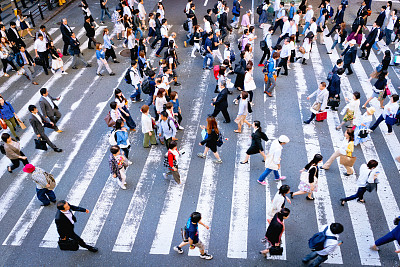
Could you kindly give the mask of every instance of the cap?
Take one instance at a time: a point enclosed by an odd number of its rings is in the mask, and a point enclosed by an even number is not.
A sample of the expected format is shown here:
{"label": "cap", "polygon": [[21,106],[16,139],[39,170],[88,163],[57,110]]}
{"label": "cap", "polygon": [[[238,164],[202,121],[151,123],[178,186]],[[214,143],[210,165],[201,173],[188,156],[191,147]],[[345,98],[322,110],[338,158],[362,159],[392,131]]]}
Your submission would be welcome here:
{"label": "cap", "polygon": [[31,173],[35,170],[35,166],[34,166],[31,164],[26,164],[23,169],[23,171],[27,173]]}
{"label": "cap", "polygon": [[355,45],[356,44],[356,40],[354,39],[353,39],[348,43],[351,44]]}
{"label": "cap", "polygon": [[290,139],[285,135],[281,135],[278,139],[279,142],[284,143],[289,143]]}
{"label": "cap", "polygon": [[375,112],[375,108],[373,107],[369,107],[368,109],[367,107],[367,112],[371,115],[373,115]]}

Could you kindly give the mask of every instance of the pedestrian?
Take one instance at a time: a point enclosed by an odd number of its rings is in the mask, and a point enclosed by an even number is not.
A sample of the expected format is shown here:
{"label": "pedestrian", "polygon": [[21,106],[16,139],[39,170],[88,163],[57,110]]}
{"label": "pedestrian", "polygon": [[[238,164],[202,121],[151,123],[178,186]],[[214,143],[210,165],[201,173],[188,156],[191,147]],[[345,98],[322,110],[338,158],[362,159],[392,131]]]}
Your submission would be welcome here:
{"label": "pedestrian", "polygon": [[112,38],[109,37],[109,32],[108,28],[106,28],[103,30],[103,34],[104,48],[106,49],[105,54],[105,58],[107,62],[108,60],[108,58],[111,57],[114,63],[119,63],[119,61],[117,61],[116,55],[113,47],[113,43]]}
{"label": "pedestrian", "polygon": [[34,38],[34,37],[31,32],[34,29],[32,29],[27,21],[27,17],[22,14],[22,10],[18,9],[17,8],[17,13],[16,18],[17,16],[17,21],[21,30],[21,34],[24,36],[24,35],[26,29],[26,33],[30,35],[30,37]]}
{"label": "pedestrian", "polygon": [[42,34],[39,34],[37,39],[35,40],[34,47],[36,58],[39,58],[42,64],[43,69],[46,75],[48,75],[49,62],[48,57],[48,46],[45,40],[44,39]]}
{"label": "pedestrian", "polygon": [[396,24],[398,19],[396,15],[397,10],[393,10],[389,12],[391,13],[390,14],[387,18],[388,21],[386,25],[385,31],[386,41],[386,45],[388,46],[391,44],[392,40],[392,36],[395,24]]}
{"label": "pedestrian", "polygon": [[268,220],[267,218],[268,223],[271,223],[271,221],[278,212],[285,208],[286,200],[291,205],[291,201],[288,197],[289,193],[291,196],[290,186],[286,185],[281,185],[283,186],[280,186],[273,199],[267,215],[268,215]]}
{"label": "pedestrian", "polygon": [[157,57],[161,57],[160,54],[164,47],[166,47],[168,44],[168,26],[167,19],[163,18],[161,22],[160,34],[162,39],[161,40],[161,44],[158,50],[156,51],[156,55]]}
{"label": "pedestrian", "polygon": [[[274,32],[272,33],[275,33],[276,29],[279,27],[283,35],[287,33],[283,31],[284,22],[285,23],[288,19],[288,17],[286,15],[286,10],[284,7],[285,3],[283,2],[279,2],[279,7],[276,11],[275,9],[275,15],[276,17],[274,23]],[[278,44],[279,42],[279,37],[278,39]],[[275,4],[276,5],[277,5],[276,1]],[[282,36],[281,34],[280,38]]]}
{"label": "pedestrian", "polygon": [[342,245],[342,241],[338,240],[338,235],[343,232],[344,229],[342,224],[338,223],[333,223],[328,226],[324,227],[324,231],[316,234],[310,239],[309,243],[316,237],[315,239],[322,242],[317,243],[318,245],[318,249],[311,248],[313,251],[307,255],[301,261],[306,264],[311,261],[313,261],[307,267],[314,267],[319,266],[328,259],[328,256],[333,253],[338,246]]}
{"label": "pedestrian", "polygon": [[[276,44],[280,44],[282,40],[286,39],[286,38],[290,37],[290,34],[291,24],[288,19],[289,18],[285,16],[281,19],[282,21],[281,25],[284,27],[281,27],[281,32],[282,32],[278,39]],[[294,23],[293,21],[292,23]],[[276,23],[275,25],[277,25]]]}
{"label": "pedestrian", "polygon": [[237,24],[238,26],[240,16],[240,12],[243,7],[241,5],[241,1],[243,0],[235,0],[233,1],[232,14],[233,16],[231,26],[236,29],[237,29]]}
{"label": "pedestrian", "polygon": [[168,168],[168,172],[164,173],[163,174],[164,179],[168,180],[168,176],[172,174],[173,177],[175,181],[178,185],[181,184],[179,171],[178,170],[178,160],[181,154],[178,150],[177,147],[177,143],[176,141],[172,141],[169,143],[169,147],[168,151],[165,156],[164,162],[164,166]]}
{"label": "pedestrian", "polygon": [[264,65],[266,65],[263,70],[265,76],[268,76],[263,80],[267,80],[264,92],[265,93],[270,97],[272,97],[271,91],[275,88],[276,84],[276,76],[277,78],[276,71],[281,67],[278,67],[277,62],[279,58],[279,53],[275,51],[272,55],[272,59],[271,57]]}
{"label": "pedestrian", "polygon": [[350,125],[347,126],[347,128],[353,128],[353,121],[354,121],[360,118],[360,108],[359,110],[360,102],[360,93],[356,90],[353,94],[353,98],[352,100],[345,98],[346,102],[348,102],[348,103],[343,109],[340,115],[344,115],[342,123],[337,126],[336,129],[339,130],[346,122],[350,122]]}
{"label": "pedestrian", "polygon": [[238,129],[233,131],[236,133],[241,133],[243,124],[246,123],[249,127],[253,126],[246,120],[246,118],[249,112],[248,108],[250,103],[247,98],[248,98],[248,94],[249,95],[247,91],[243,91],[242,90],[241,95],[239,102],[239,106],[237,118],[235,119],[235,123],[239,124],[238,125]]}
{"label": "pedestrian", "polygon": [[310,52],[312,48],[312,44],[314,37],[314,36],[313,32],[309,31],[303,41],[303,43],[301,47],[299,49],[300,54],[301,52],[301,56],[300,57],[296,57],[295,60],[296,61],[302,58],[302,63],[303,65],[307,65],[306,60],[308,60],[310,56]]}
{"label": "pedestrian", "polygon": [[16,56],[16,60],[17,64],[22,68],[20,69],[24,69],[25,73],[24,75],[26,76],[28,80],[30,80],[32,84],[37,85],[39,84],[35,81],[33,76],[35,71],[34,68],[36,65],[34,61],[28,51],[26,51],[24,46],[21,46],[19,49],[19,54],[18,52]]}
{"label": "pedestrian", "polygon": [[15,111],[12,105],[8,102],[0,95],[0,113],[2,124],[6,124],[17,141],[21,141],[18,135],[16,134],[15,130],[17,125],[17,121],[19,122],[20,120]]}
{"label": "pedestrian", "polygon": [[72,69],[79,69],[76,67],[77,63],[77,59],[79,58],[82,62],[88,69],[92,65],[87,62],[86,61],[82,55],[80,48],[80,43],[76,36],[74,32],[72,32],[70,39],[70,48],[68,51],[71,56],[73,56],[72,67]]}
{"label": "pedestrian", "polygon": [[357,202],[364,203],[365,203],[364,197],[364,193],[367,191],[366,187],[368,183],[374,183],[377,178],[379,174],[379,172],[375,171],[376,167],[378,166],[378,162],[375,160],[371,160],[366,164],[362,164],[360,168],[359,175],[359,176],[356,183],[358,187],[357,193],[353,195],[345,198],[341,198],[340,200],[342,207],[348,201],[353,200],[357,198]]}
{"label": "pedestrian", "polygon": [[124,127],[124,121],[121,119],[117,119],[115,126],[115,130],[111,133],[115,136],[114,137],[116,143],[124,153],[124,155],[128,160],[129,154],[129,150],[131,146],[130,144],[128,131],[126,127]]}
{"label": "pedestrian", "polygon": [[[264,28],[265,24],[269,23],[268,22],[268,9],[270,5],[269,0],[263,0],[262,5],[262,12],[260,16],[259,15],[259,20],[260,28]],[[250,18],[251,12],[248,12],[249,19],[248,21],[249,21],[247,25],[248,27],[250,24]],[[277,3],[280,1],[276,0],[275,3]],[[242,19],[242,26],[243,24],[243,17]],[[247,19],[245,20],[247,21]]]}
{"label": "pedestrian", "polygon": [[45,119],[49,119],[53,124],[53,128],[57,133],[61,133],[62,131],[63,130],[59,130],[56,124],[62,116],[57,105],[53,102],[56,100],[59,101],[61,97],[55,98],[50,95],[49,94],[47,89],[45,88],[41,88],[40,91],[41,96],[39,100],[39,105],[41,109],[43,115]]}
{"label": "pedestrian", "polygon": [[[396,227],[394,229],[384,236],[375,241],[374,245],[373,246],[372,245],[370,249],[377,251],[379,251],[379,246],[389,243],[393,241],[397,240],[397,242],[400,242],[400,226],[399,221],[400,223],[400,217],[398,217],[394,219],[394,225],[396,225]],[[398,250],[396,250],[395,253],[400,253],[400,249]]]}
{"label": "pedestrian", "polygon": [[314,17],[314,13],[312,5],[310,5],[307,7],[307,11],[303,18],[305,22],[305,26],[303,28],[303,32],[299,35],[301,36],[305,35],[305,34],[309,27],[311,23],[312,18]]}
{"label": "pedestrian", "polygon": [[62,152],[62,149],[58,148],[57,146],[53,144],[45,133],[44,127],[51,128],[53,128],[54,124],[49,119],[49,118],[46,119],[43,115],[39,113],[37,107],[33,105],[29,105],[28,109],[31,113],[29,119],[29,121],[38,139],[40,139],[39,138],[43,140],[56,152]]}
{"label": "pedestrian", "polygon": [[318,164],[322,162],[323,158],[321,154],[315,154],[313,159],[301,170],[299,171],[301,172],[300,183],[298,187],[299,191],[290,193],[291,198],[293,199],[293,196],[305,194],[309,194],[306,197],[307,200],[314,200],[313,196],[312,198],[313,193],[318,191],[318,183],[319,171]]}
{"label": "pedestrian", "polygon": [[59,235],[61,240],[67,240],[72,239],[78,242],[79,246],[83,247],[87,249],[91,252],[97,252],[98,248],[86,244],[82,238],[77,235],[74,231],[74,227],[77,220],[72,211],[76,211],[89,213],[89,210],[85,209],[81,207],[71,205],[64,200],[57,201],[57,211],[55,217],[55,222],[57,229]]}
{"label": "pedestrian", "polygon": [[176,91],[172,91],[170,95],[170,101],[173,105],[173,114],[177,121],[179,125],[181,124],[182,120],[182,112],[180,106],[179,100],[178,98],[178,94]]}
{"label": "pedestrian", "polygon": [[[149,106],[144,104],[141,108],[142,115],[141,116],[142,133],[144,134],[143,145],[144,148],[148,148],[152,145],[158,145],[156,139],[156,132],[155,134],[156,126],[155,121],[151,116],[149,113]],[[149,144],[150,141],[150,145]]]}
{"label": "pedestrian", "polygon": [[156,37],[156,24],[155,17],[154,13],[150,12],[149,15],[149,27],[148,36],[146,40],[147,43],[150,44],[149,41],[152,37]]}
{"label": "pedestrian", "polygon": [[200,213],[198,212],[193,212],[190,216],[190,217],[186,224],[185,229],[185,240],[180,244],[179,245],[174,247],[174,250],[181,254],[183,253],[182,247],[189,244],[190,245],[190,249],[199,248],[200,252],[200,258],[208,260],[212,260],[213,256],[205,252],[205,247],[204,245],[199,238],[198,225],[200,224],[206,228],[208,230],[209,230],[209,226],[208,226],[201,221],[202,217]]}
{"label": "pedestrian", "polygon": [[269,151],[265,159],[265,171],[262,173],[257,181],[261,184],[263,185],[267,185],[267,182],[264,181],[267,176],[273,171],[275,177],[275,181],[284,180],[287,178],[284,176],[280,176],[279,171],[277,170],[281,169],[281,155],[283,147],[283,145],[285,145],[290,142],[290,139],[285,135],[281,135],[279,138],[272,141]]}
{"label": "pedestrian", "polygon": [[[87,3],[86,0],[82,0],[81,3],[81,8],[84,14],[85,22],[88,17],[91,20],[88,22],[93,23],[97,26],[95,27],[98,28],[99,26],[93,18],[91,14],[91,12]],[[90,43],[90,37],[89,39],[89,45]],[[95,45],[95,42],[94,43]]]}
{"label": "pedestrian", "polygon": [[344,49],[343,44],[346,40],[347,35],[346,24],[347,23],[343,22],[339,25],[339,28],[336,28],[334,38],[333,36],[334,41],[330,50],[330,51],[327,52],[327,54],[332,54],[332,50],[337,46],[335,45],[339,45],[339,47],[342,51]]}
{"label": "pedestrian", "polygon": [[135,132],[136,130],[136,124],[133,119],[128,109],[128,101],[125,97],[122,92],[119,88],[116,88],[114,92],[115,100],[118,109],[122,117],[131,131]]}
{"label": "pedestrian", "polygon": [[266,249],[259,252],[261,254],[262,254],[265,258],[269,252],[272,256],[272,254],[271,250],[275,248],[282,251],[284,250],[280,247],[281,245],[281,240],[283,233],[285,230],[285,226],[284,221],[288,218],[290,214],[290,210],[288,208],[284,208],[279,211],[279,212],[275,214],[270,223],[268,227],[265,235],[265,239],[263,239],[263,241],[265,240],[265,245]]}
{"label": "pedestrian", "polygon": [[61,57],[63,56],[61,53],[60,49],[56,49],[53,41],[50,41],[49,46],[49,53],[51,57],[51,70],[53,74],[59,69],[61,69],[61,74],[64,75],[69,74],[64,70],[63,65],[63,61]]}
{"label": "pedestrian", "polygon": [[89,17],[85,17],[85,21],[84,26],[86,33],[87,38],[88,36],[88,49],[93,49],[92,44],[96,45],[97,42],[96,41],[94,37],[95,35],[95,27],[91,21],[91,18]]}
{"label": "pedestrian", "polygon": [[[213,67],[213,63],[214,59],[213,56],[213,52],[212,48],[213,44],[212,40],[213,38],[213,34],[211,31],[209,34],[208,32],[208,36],[205,40],[203,48],[204,48],[205,53],[203,63],[203,69],[212,69]],[[209,64],[207,68],[207,66],[208,60],[211,62]]]}
{"label": "pedestrian", "polygon": [[138,16],[140,20],[141,26],[144,29],[142,30],[146,30],[146,28],[145,19],[147,14],[145,10],[143,2],[145,1],[143,0],[139,0],[138,3],[138,12],[139,10]]}
{"label": "pedestrian", "polygon": [[244,91],[248,93],[249,95],[249,102],[252,107],[253,105],[253,92],[256,88],[256,85],[253,76],[253,71],[254,69],[251,61],[251,64],[247,64],[246,69],[245,77],[244,82]]}
{"label": "pedestrian", "polygon": [[121,153],[121,149],[118,145],[114,145],[110,147],[109,165],[112,177],[117,179],[117,182],[121,189],[126,190],[126,169],[131,163],[126,157],[126,156]]}
{"label": "pedestrian", "polygon": [[155,27],[156,37],[152,43],[150,47],[153,49],[155,49],[155,44],[156,46],[157,42],[162,40],[161,29],[161,18],[160,20],[161,15],[160,13],[156,13],[155,16]]}
{"label": "pedestrian", "polygon": [[20,143],[17,141],[13,140],[9,134],[4,132],[1,136],[1,140],[5,143],[1,145],[4,147],[4,151],[7,158],[9,158],[12,164],[11,166],[7,166],[8,173],[12,173],[13,170],[19,167],[20,163],[20,161],[25,165],[29,164],[29,162],[26,157],[24,153],[20,150]]}
{"label": "pedestrian", "polygon": [[368,140],[369,140],[369,128],[373,118],[373,114],[375,113],[375,108],[373,107],[369,107],[363,115],[356,120],[354,120],[354,123],[356,127],[354,132],[355,138],[354,145],[356,146]]}
{"label": "pedestrian", "polygon": [[218,164],[222,163],[222,160],[219,155],[217,151],[217,143],[221,133],[220,132],[218,128],[217,122],[214,117],[209,116],[207,119],[207,126],[200,126],[201,129],[202,127],[202,136],[203,140],[199,143],[200,146],[205,145],[205,148],[203,153],[198,153],[197,156],[201,158],[206,158],[206,156],[208,152],[208,149],[212,151],[217,160],[213,161]]}
{"label": "pedestrian", "polygon": [[329,37],[335,32],[333,31],[335,31],[341,27],[340,25],[344,22],[344,10],[345,8],[343,4],[340,4],[338,7],[337,13],[332,21],[332,23],[335,23],[335,26],[333,26],[331,31],[326,35],[324,36]]}
{"label": "pedestrian", "polygon": [[252,142],[249,148],[246,152],[246,156],[244,160],[239,163],[244,164],[248,163],[248,161],[250,157],[250,155],[258,154],[259,152],[263,157],[264,162],[266,158],[266,157],[261,141],[262,139],[266,142],[269,140],[267,136],[263,131],[262,133],[262,129],[260,125],[260,121],[255,120],[252,125],[252,127],[256,130],[252,133],[251,138]]}
{"label": "pedestrian", "polygon": [[211,116],[215,118],[221,111],[223,115],[225,120],[224,119],[223,123],[230,123],[230,117],[228,111],[228,103],[227,99],[228,95],[228,89],[226,88],[226,84],[227,83],[223,82],[220,85],[220,90],[221,90],[217,96],[211,100],[213,101],[210,106],[214,106],[214,110],[213,113],[207,116]]}
{"label": "pedestrian", "polygon": [[[392,59],[391,55],[391,51],[389,49],[384,52],[384,57],[381,62],[374,70],[370,75],[370,76],[369,80],[371,81],[373,79],[379,79],[379,75],[383,72],[385,71],[388,72],[388,68]],[[376,41],[374,45],[376,45],[377,41]],[[379,55],[379,52],[378,53]]]}
{"label": "pedestrian", "polygon": [[177,132],[177,129],[172,119],[171,119],[166,111],[162,111],[160,114],[159,129],[160,129],[159,136],[162,140],[163,139],[167,149],[169,149],[169,145],[171,141],[175,141],[179,140],[175,137]]}
{"label": "pedestrian", "polygon": [[363,105],[361,108],[366,109],[367,104],[374,98],[377,98],[380,104],[380,108],[382,109],[384,108],[383,103],[383,102],[387,95],[386,88],[389,82],[388,77],[388,71],[384,69],[379,75],[377,80],[372,88],[372,93],[371,95]]}
{"label": "pedestrian", "polygon": [[68,54],[70,43],[72,41],[70,41],[72,34],[72,30],[68,24],[67,19],[63,17],[62,22],[60,28],[61,34],[62,32],[62,37],[64,44],[63,51],[63,55],[66,56],[70,54]]}
{"label": "pedestrian", "polygon": [[265,60],[269,60],[272,50],[272,39],[273,27],[271,26],[268,30],[267,34],[264,37],[263,41],[265,42],[265,46],[262,48],[263,52],[263,54],[258,65],[260,67],[264,67],[264,64],[263,64],[266,57],[268,58]]}
{"label": "pedestrian", "polygon": [[385,105],[382,113],[378,118],[374,124],[374,125],[370,127],[370,130],[374,131],[379,125],[384,120],[386,124],[388,129],[387,135],[391,135],[393,134],[392,127],[396,122],[396,115],[399,108],[399,102],[398,104],[399,97],[396,93],[391,96],[390,102]]}
{"label": "pedestrian", "polygon": [[18,31],[16,27],[16,23],[13,21],[10,22],[10,27],[7,32],[7,38],[10,42],[14,42],[17,46],[18,47],[22,47],[20,46],[26,47],[26,45],[23,40]]}
{"label": "pedestrian", "polygon": [[167,113],[170,119],[172,119],[174,123],[177,130],[181,130],[185,129],[178,123],[177,117],[174,114],[173,108],[173,103],[169,102],[168,101],[165,105],[165,110]]}
{"label": "pedestrian", "polygon": [[340,101],[341,85],[341,78],[342,74],[346,71],[342,68],[338,69],[334,72],[332,72],[332,75],[328,85],[327,89],[329,93],[328,98],[328,102],[327,106],[330,106],[332,110],[336,111],[336,109],[339,105]]}
{"label": "pedestrian", "polygon": [[103,67],[105,67],[110,76],[114,76],[115,74],[111,69],[106,59],[105,60],[105,55],[106,49],[103,49],[103,47],[101,43],[96,43],[96,57],[98,65],[98,67],[96,73],[99,76],[104,76],[102,75],[102,71]]}
{"label": "pedestrian", "polygon": [[104,24],[104,15],[107,15],[111,20],[111,16],[109,12],[108,7],[106,5],[108,1],[109,0],[100,0],[101,14],[100,23],[103,24]]}
{"label": "pedestrian", "polygon": [[164,90],[166,89],[160,88],[157,92],[157,94],[154,102],[155,102],[156,117],[156,121],[158,121],[159,117],[159,115],[163,110],[164,112],[164,104],[165,106],[167,102],[166,97],[166,93],[168,92]]}
{"label": "pedestrian", "polygon": [[277,77],[279,77],[280,71],[283,66],[284,70],[284,74],[283,72],[282,75],[287,76],[288,74],[288,62],[290,55],[291,51],[290,44],[290,38],[285,38],[284,43],[283,47],[282,45],[282,50],[280,53],[280,60],[278,66],[279,67],[277,71]]}
{"label": "pedestrian", "polygon": [[308,124],[316,117],[317,113],[319,113],[324,112],[327,105],[329,93],[327,89],[326,88],[326,84],[325,82],[321,82],[318,89],[308,96],[307,99],[308,100],[315,95],[316,95],[316,99],[310,109],[312,113],[311,114],[310,118],[307,120],[303,121],[303,123]]}
{"label": "pedestrian", "polygon": [[36,167],[31,164],[26,164],[23,169],[23,171],[30,174],[29,176],[36,184],[36,188],[37,196],[38,200],[42,202],[41,206],[49,206],[51,202],[56,204],[56,196],[53,190],[55,186],[55,181],[51,174],[45,172],[42,168]]}
{"label": "pedestrian", "polygon": [[[324,164],[321,168],[325,170],[328,170],[335,159],[342,156],[352,157],[352,153],[354,152],[354,131],[351,129],[347,129],[345,132],[344,137],[339,147]],[[353,174],[353,170],[352,166],[344,165],[346,169],[346,173],[343,175],[348,176],[352,174]]]}
{"label": "pedestrian", "polygon": [[[359,46],[361,45],[363,33],[362,32],[364,26],[365,28],[365,20],[367,16],[367,11],[363,12],[363,13],[355,19],[351,27],[351,31],[352,30],[350,34],[347,38],[345,44],[348,42],[350,43],[350,41],[355,40],[354,45],[356,42]],[[383,24],[377,23],[375,24],[380,25],[382,25]]]}
{"label": "pedestrian", "polygon": [[[16,71],[17,71],[19,75],[19,71],[18,70],[12,61],[14,57],[9,51],[8,53],[7,47],[2,44],[4,43],[1,43],[0,46],[0,56],[3,67],[3,74],[5,77],[9,77],[9,74],[7,74],[7,68],[9,64],[15,72]],[[4,38],[3,36],[2,39]]]}

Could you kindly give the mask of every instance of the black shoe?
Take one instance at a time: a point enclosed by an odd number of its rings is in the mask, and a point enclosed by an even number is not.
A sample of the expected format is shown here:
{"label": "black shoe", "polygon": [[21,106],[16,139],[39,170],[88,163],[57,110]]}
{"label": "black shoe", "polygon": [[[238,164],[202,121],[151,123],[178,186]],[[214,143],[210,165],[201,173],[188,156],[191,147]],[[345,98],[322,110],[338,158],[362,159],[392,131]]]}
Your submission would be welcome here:
{"label": "black shoe", "polygon": [[55,148],[54,151],[57,152],[62,152],[63,150],[59,148]]}
{"label": "black shoe", "polygon": [[63,53],[64,56],[70,56],[70,54],[68,53]]}
{"label": "black shoe", "polygon": [[343,199],[340,199],[341,205],[341,206],[345,206],[343,205],[347,202]]}
{"label": "black shoe", "polygon": [[350,176],[350,174],[349,174],[346,172],[347,173],[343,173],[345,177],[346,176]]}
{"label": "black shoe", "polygon": [[351,72],[347,73],[347,75],[352,75],[353,73],[354,72]]}
{"label": "black shoe", "polygon": [[287,76],[288,76],[288,73],[284,73],[280,75]]}
{"label": "black shoe", "polygon": [[223,123],[230,123],[232,121],[228,121],[224,120]]}
{"label": "black shoe", "polygon": [[50,204],[51,203],[47,204],[43,204],[43,203],[39,206],[49,206]]}
{"label": "black shoe", "polygon": [[54,200],[56,201],[51,201],[52,203],[56,203],[58,201]]}
{"label": "black shoe", "polygon": [[117,63],[121,63],[119,61],[115,60],[112,62]]}
{"label": "black shoe", "polygon": [[233,94],[233,92],[228,90],[228,94],[231,94],[229,95]]}
{"label": "black shoe", "polygon": [[8,172],[11,173],[12,173],[11,166],[8,166],[7,169]]}
{"label": "black shoe", "polygon": [[87,64],[86,67],[88,68],[93,66],[91,64]]}
{"label": "black shoe", "polygon": [[177,82],[176,83],[175,81],[174,86],[181,86],[181,83]]}
{"label": "black shoe", "polygon": [[309,124],[311,122],[307,121],[303,121],[304,124]]}
{"label": "black shoe", "polygon": [[88,49],[95,49],[92,47],[88,47]]}
{"label": "black shoe", "polygon": [[332,54],[332,52],[328,52],[325,54]]}
{"label": "black shoe", "polygon": [[324,36],[329,37],[331,36],[328,34]]}
{"label": "black shoe", "polygon": [[86,248],[91,252],[98,252],[98,248],[96,247],[90,246]]}
{"label": "black shoe", "polygon": [[97,73],[98,76],[104,76],[100,73]]}
{"label": "black shoe", "polygon": [[19,138],[18,136],[14,138],[18,141],[20,141],[20,137]]}
{"label": "black shoe", "polygon": [[307,196],[306,195],[306,200],[308,200],[313,201],[314,199],[315,198],[310,198]]}
{"label": "black shoe", "polygon": [[152,48],[150,49],[155,49],[155,47],[153,46],[149,46]]}
{"label": "black shoe", "polygon": [[79,69],[75,66],[73,67],[71,68],[73,69]]}

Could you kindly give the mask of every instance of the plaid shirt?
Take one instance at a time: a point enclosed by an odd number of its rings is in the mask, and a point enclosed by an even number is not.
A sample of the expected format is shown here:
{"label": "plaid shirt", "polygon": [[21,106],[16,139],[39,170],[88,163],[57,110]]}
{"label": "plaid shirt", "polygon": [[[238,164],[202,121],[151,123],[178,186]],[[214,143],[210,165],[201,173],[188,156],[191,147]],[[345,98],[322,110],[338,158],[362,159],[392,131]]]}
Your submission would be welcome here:
{"label": "plaid shirt", "polygon": [[124,164],[123,164],[127,159],[122,155],[121,154],[115,157],[113,154],[110,154],[109,161],[110,170],[112,175],[114,175],[114,174],[119,178],[121,178],[120,169],[124,168]]}
{"label": "plaid shirt", "polygon": [[44,170],[36,166],[34,172],[31,173],[31,179],[36,183],[36,187],[39,189],[47,188],[46,187],[47,183],[48,184],[45,174],[44,175],[45,171]]}

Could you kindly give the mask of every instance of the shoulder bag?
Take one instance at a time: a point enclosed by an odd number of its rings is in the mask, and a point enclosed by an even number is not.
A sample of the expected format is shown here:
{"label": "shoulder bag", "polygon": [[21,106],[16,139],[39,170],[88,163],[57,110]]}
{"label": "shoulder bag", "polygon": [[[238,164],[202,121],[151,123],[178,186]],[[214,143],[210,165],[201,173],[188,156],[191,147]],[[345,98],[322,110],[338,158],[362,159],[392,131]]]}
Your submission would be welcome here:
{"label": "shoulder bag", "polygon": [[3,117],[3,115],[1,111],[0,110],[1,117],[0,124],[2,129],[7,129],[7,125]]}
{"label": "shoulder bag", "polygon": [[104,119],[108,127],[114,127],[115,123],[116,122],[112,120],[110,112],[108,112],[108,113]]}
{"label": "shoulder bag", "polygon": [[317,112],[319,112],[321,107],[321,103],[317,102],[314,102],[313,106],[312,104],[312,109],[316,111]]}
{"label": "shoulder bag", "polygon": [[397,119],[394,117],[392,117],[388,115],[385,117],[385,123],[392,126],[396,123]]}
{"label": "shoulder bag", "polygon": [[354,164],[357,158],[356,157],[352,157],[345,155],[340,155],[340,164],[348,167],[353,167]]}
{"label": "shoulder bag", "polygon": [[80,248],[79,247],[78,241],[77,241],[73,239],[67,238],[66,240],[62,240],[60,237],[58,243],[60,249],[63,250],[76,251]]}
{"label": "shoulder bag", "polygon": [[283,253],[283,247],[279,246],[272,246],[269,250],[269,254],[272,255],[282,255]]}
{"label": "shoulder bag", "polygon": [[47,183],[51,186],[46,189],[50,190],[54,190],[54,189],[56,186],[56,182],[53,175],[46,172],[44,172],[44,174],[46,178]]}

